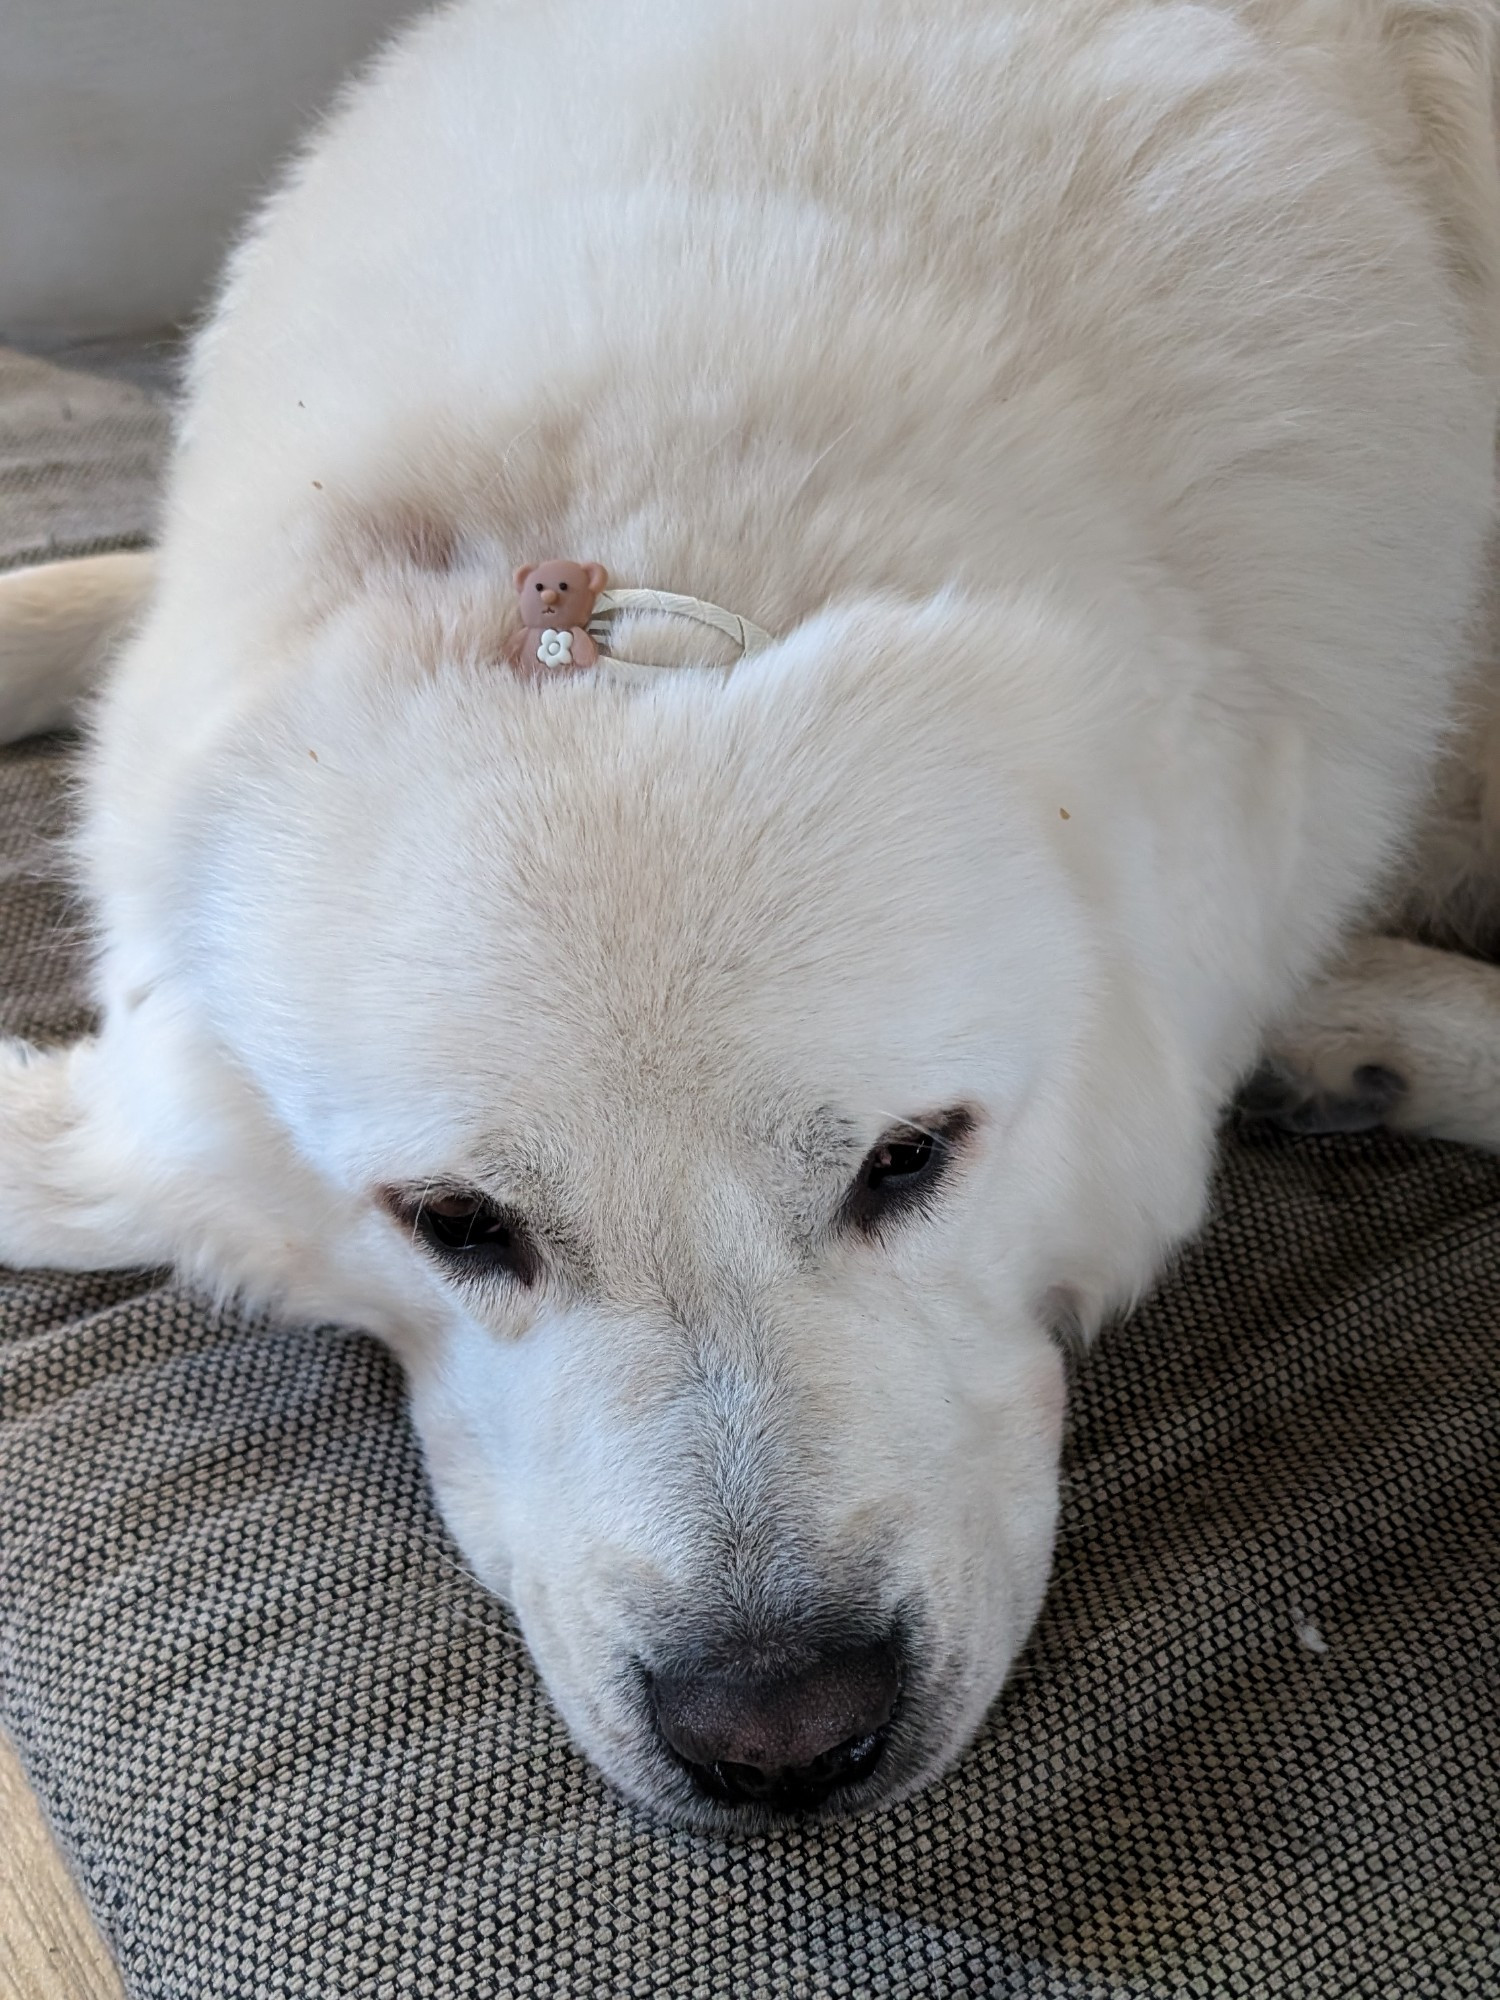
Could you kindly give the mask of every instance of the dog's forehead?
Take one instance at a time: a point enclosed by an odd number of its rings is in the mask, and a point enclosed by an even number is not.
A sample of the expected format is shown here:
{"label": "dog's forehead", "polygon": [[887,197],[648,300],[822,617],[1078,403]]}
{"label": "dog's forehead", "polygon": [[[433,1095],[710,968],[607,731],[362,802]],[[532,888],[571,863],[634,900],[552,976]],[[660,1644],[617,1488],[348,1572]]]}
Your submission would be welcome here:
{"label": "dog's forehead", "polygon": [[342,1132],[347,1149],[404,1151],[424,1171],[441,1148],[480,1147],[501,1132],[675,1130],[677,1149],[759,1132],[809,1160],[837,1151],[839,1123],[917,1114],[963,1097],[976,1046],[992,1038],[1005,961],[984,918],[1002,890],[1003,832],[973,789],[954,781],[959,734],[928,727],[920,708],[862,697],[841,704],[784,676],[741,696],[711,676],[673,675],[659,696],[588,686],[511,688],[478,668],[311,707],[259,739],[250,775],[222,793],[195,923],[227,1038],[303,1131]]}
{"label": "dog's forehead", "polygon": [[592,825],[515,815],[501,840],[476,823],[473,847],[449,852],[447,880],[405,900],[396,885],[357,898],[376,918],[339,952],[352,992],[337,1067],[359,1066],[350,1097],[424,1132],[441,1106],[451,1131],[539,1180],[627,1181],[678,1174],[704,1188],[722,1165],[746,1172],[756,1159],[775,1180],[818,1179],[842,1167],[870,1123],[937,1108],[963,1092],[962,1048],[976,1019],[975,992],[960,980],[942,910],[931,897],[910,908],[888,883],[880,892],[843,854],[815,855],[794,832],[764,825],[744,838],[728,823],[667,825],[637,800]]}

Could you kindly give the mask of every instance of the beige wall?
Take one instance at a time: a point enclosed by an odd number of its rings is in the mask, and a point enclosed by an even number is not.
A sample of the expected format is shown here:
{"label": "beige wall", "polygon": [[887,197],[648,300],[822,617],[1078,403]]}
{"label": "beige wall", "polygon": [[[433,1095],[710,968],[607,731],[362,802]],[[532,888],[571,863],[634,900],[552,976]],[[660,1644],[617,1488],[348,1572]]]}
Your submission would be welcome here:
{"label": "beige wall", "polygon": [[337,82],[419,0],[0,0],[0,333],[107,332],[154,326],[183,317],[201,300],[237,222],[294,140],[326,103]]}

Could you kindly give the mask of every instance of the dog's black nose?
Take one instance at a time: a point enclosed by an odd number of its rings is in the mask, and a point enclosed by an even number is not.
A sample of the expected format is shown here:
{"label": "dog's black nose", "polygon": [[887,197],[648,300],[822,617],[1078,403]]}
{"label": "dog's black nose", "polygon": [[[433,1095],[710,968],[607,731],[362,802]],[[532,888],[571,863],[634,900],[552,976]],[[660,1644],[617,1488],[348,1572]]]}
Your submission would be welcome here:
{"label": "dog's black nose", "polygon": [[784,1813],[812,1810],[836,1790],[867,1779],[879,1761],[899,1691],[898,1656],[892,1642],[824,1653],[809,1666],[793,1672],[749,1677],[731,1672],[680,1672],[652,1676],[651,1687],[658,1729],[704,1793],[725,1804],[765,1806]]}

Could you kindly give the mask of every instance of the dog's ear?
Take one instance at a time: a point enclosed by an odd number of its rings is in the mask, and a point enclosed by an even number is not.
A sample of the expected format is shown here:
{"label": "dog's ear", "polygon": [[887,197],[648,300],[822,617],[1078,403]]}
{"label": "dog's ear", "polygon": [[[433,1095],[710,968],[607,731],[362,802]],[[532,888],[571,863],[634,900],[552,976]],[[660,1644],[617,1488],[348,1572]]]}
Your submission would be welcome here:
{"label": "dog's ear", "polygon": [[523,591],[528,578],[532,575],[538,566],[534,564],[521,565],[515,572],[514,577],[515,588],[518,592]]}
{"label": "dog's ear", "polygon": [[[609,578],[605,567],[596,563],[586,565],[586,575],[589,587],[596,597],[604,589]],[[522,586],[518,581],[518,589]]]}

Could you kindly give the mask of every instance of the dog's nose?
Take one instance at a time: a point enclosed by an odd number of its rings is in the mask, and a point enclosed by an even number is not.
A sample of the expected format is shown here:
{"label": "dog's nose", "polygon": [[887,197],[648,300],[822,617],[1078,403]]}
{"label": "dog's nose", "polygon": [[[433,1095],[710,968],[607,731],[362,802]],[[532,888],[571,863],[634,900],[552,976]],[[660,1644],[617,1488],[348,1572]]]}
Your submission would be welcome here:
{"label": "dog's nose", "polygon": [[651,1677],[656,1723],[665,1742],[684,1763],[701,1791],[724,1804],[765,1806],[784,1812],[810,1811],[837,1790],[870,1777],[880,1759],[899,1690],[898,1656],[892,1642],[826,1653],[801,1671],[749,1677],[730,1672],[670,1673]]}

